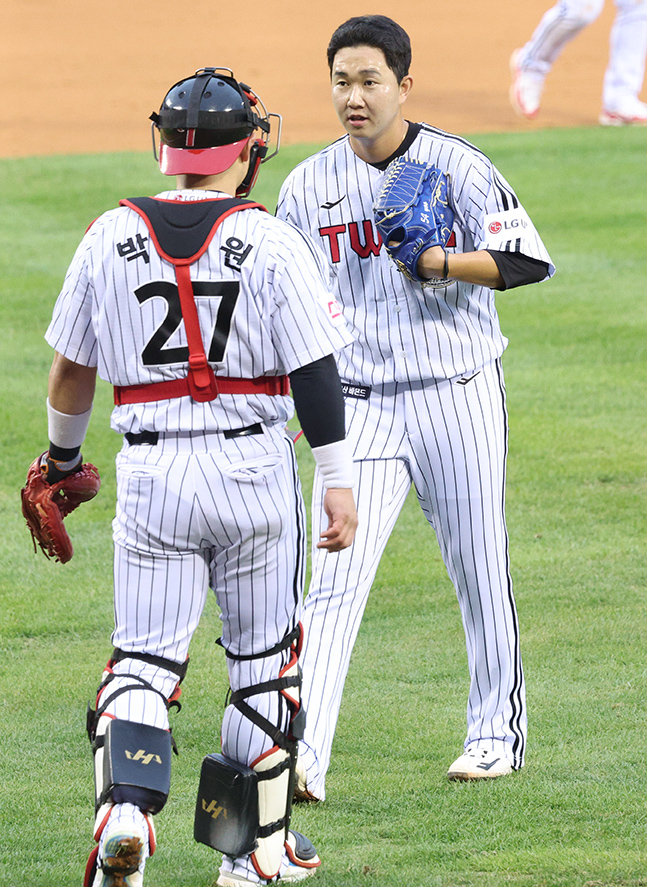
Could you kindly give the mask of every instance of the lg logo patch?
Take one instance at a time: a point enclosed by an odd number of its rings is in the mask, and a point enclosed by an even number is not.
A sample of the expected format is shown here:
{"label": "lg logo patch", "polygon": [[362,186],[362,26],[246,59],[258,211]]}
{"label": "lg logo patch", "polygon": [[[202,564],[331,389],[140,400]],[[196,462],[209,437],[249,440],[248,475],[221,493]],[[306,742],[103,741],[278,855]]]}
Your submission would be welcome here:
{"label": "lg logo patch", "polygon": [[514,229],[527,227],[527,223],[525,219],[521,218],[514,218],[509,220],[505,220],[504,222],[492,221],[488,226],[488,231],[494,235],[500,234],[504,229],[509,231]]}

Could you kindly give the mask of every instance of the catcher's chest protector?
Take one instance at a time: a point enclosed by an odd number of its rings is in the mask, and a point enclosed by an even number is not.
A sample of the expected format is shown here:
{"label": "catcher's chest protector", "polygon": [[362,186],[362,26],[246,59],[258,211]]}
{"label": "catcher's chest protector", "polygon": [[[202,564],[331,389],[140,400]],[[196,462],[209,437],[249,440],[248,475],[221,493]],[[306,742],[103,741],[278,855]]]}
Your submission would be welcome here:
{"label": "catcher's chest protector", "polygon": [[[143,197],[121,200],[119,205],[128,207],[140,215],[146,224],[153,244],[159,255],[174,266],[183,318],[189,347],[189,368],[186,391],[182,390],[180,394],[189,393],[198,403],[212,400],[218,395],[218,388],[212,368],[208,364],[201,335],[189,267],[205,253],[218,227],[223,219],[235,212],[251,208],[266,209],[260,203],[236,198],[209,199],[194,201],[182,201]],[[141,402],[152,398],[153,389],[158,389],[162,396],[178,396],[178,393],[168,393],[166,383],[148,386],[148,395],[141,398]]]}
{"label": "catcher's chest protector", "polygon": [[176,267],[193,263],[199,259],[206,250],[222,220],[234,212],[251,208],[266,209],[260,204],[252,201],[235,198],[209,199],[194,201],[180,201],[146,197],[122,199],[120,205],[129,207],[140,215],[148,227],[152,241],[158,253]]}

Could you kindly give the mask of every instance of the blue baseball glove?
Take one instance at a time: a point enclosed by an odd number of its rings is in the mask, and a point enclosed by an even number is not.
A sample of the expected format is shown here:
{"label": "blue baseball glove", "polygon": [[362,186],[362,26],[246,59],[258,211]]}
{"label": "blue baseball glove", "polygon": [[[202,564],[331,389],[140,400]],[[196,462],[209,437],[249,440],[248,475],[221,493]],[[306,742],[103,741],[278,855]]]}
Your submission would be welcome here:
{"label": "blue baseball glove", "polygon": [[449,180],[447,175],[435,167],[397,157],[387,168],[384,181],[375,199],[373,207],[377,228],[382,238],[387,252],[402,273],[410,279],[423,285],[446,286],[450,282],[443,278],[421,279],[417,271],[417,263],[422,252],[436,245],[445,248],[452,232],[454,214],[449,204]]}

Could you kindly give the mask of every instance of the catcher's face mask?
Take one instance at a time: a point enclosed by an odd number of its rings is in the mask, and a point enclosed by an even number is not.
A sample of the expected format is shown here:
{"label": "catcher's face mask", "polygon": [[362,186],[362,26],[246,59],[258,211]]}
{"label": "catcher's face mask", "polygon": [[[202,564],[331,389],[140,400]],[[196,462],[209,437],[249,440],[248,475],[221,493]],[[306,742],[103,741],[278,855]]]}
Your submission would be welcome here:
{"label": "catcher's face mask", "polygon": [[[192,174],[211,175],[222,173],[232,165],[242,152],[249,139],[253,140],[248,172],[236,195],[245,197],[255,183],[261,163],[277,155],[280,145],[282,118],[277,114],[269,114],[259,97],[246,85],[235,80],[230,68],[201,68],[191,77],[178,82],[167,93],[159,112],[151,114],[154,154],[157,160],[155,129],[160,133],[160,147],[159,162],[162,173],[166,175]],[[275,151],[268,155],[271,116],[277,118],[278,128]],[[261,134],[254,138],[255,131]]]}

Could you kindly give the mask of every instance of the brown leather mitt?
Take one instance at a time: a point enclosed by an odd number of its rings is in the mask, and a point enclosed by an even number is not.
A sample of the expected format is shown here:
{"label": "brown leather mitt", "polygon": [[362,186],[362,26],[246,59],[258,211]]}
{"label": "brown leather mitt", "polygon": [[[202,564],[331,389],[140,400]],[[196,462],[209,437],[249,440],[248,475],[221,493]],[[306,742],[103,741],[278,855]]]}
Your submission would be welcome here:
{"label": "brown leather mitt", "polygon": [[62,520],[81,503],[94,498],[99,490],[101,484],[98,469],[90,463],[83,463],[78,470],[51,484],[47,480],[46,453],[34,460],[29,469],[25,485],[21,490],[22,511],[32,536],[35,553],[38,545],[46,556],[62,563],[68,562],[74,553],[72,543]]}

